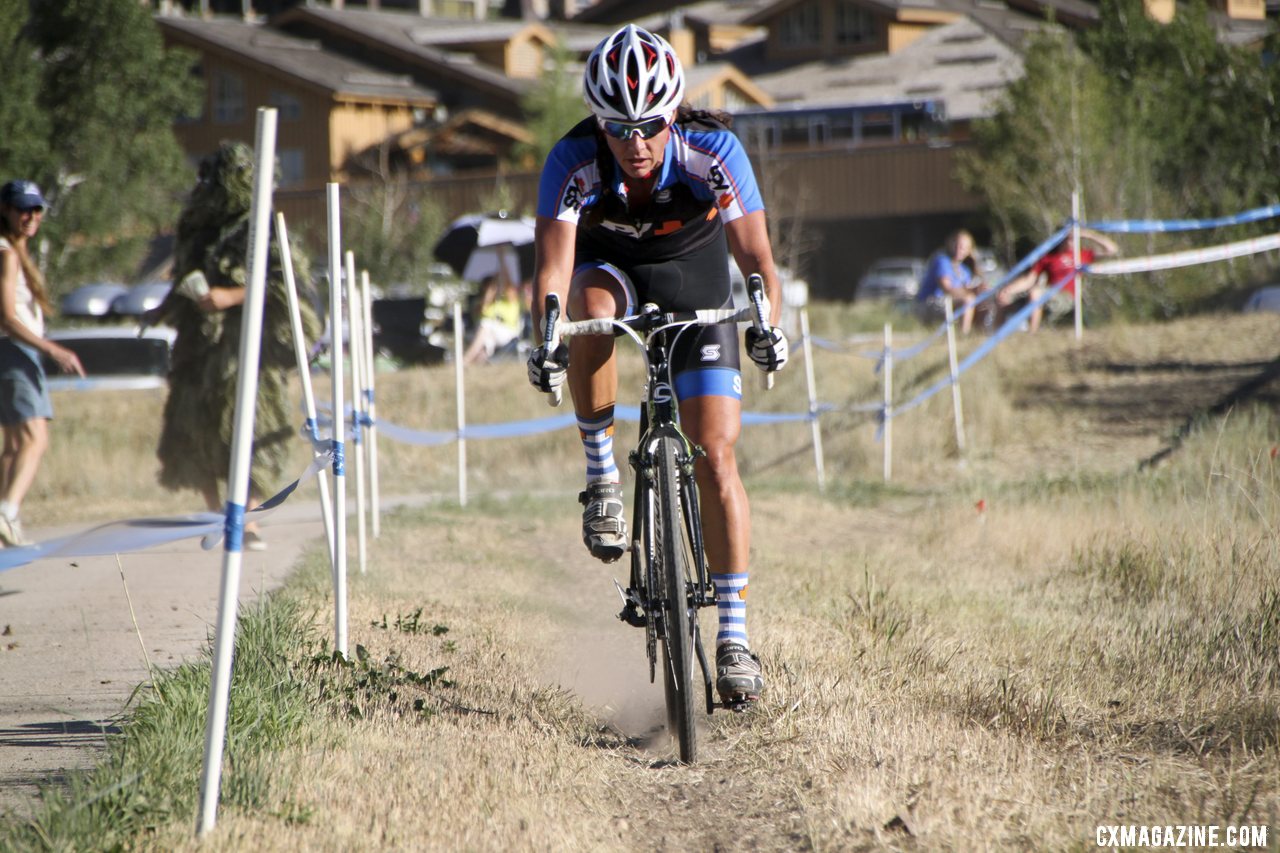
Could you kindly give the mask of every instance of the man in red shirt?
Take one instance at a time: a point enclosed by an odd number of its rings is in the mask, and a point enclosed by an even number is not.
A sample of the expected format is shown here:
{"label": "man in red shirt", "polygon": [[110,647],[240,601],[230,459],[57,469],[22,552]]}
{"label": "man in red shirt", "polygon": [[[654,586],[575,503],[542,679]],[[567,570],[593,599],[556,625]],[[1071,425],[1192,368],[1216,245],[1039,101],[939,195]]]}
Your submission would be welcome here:
{"label": "man in red shirt", "polygon": [[[1048,288],[1076,271],[1072,242],[1067,237],[1035,263],[1027,273],[1005,286],[995,298],[1003,313],[1024,295],[1026,301],[1036,301]],[[1079,232],[1082,243],[1080,250],[1080,264],[1085,267],[1097,257],[1108,257],[1118,254],[1119,249],[1116,243],[1101,233],[1082,228]],[[1074,311],[1075,276],[1044,306],[1035,309],[1030,318],[1029,331],[1038,331],[1044,309],[1048,308],[1051,317],[1058,318]],[[1094,247],[1082,245],[1087,239]]]}

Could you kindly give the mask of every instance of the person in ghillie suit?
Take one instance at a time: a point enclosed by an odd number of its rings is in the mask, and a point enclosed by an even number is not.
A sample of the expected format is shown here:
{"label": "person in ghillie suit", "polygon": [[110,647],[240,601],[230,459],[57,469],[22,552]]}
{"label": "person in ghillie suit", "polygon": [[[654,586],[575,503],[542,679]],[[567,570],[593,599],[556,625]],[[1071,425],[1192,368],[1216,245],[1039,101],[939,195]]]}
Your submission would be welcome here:
{"label": "person in ghillie suit", "polygon": [[[177,330],[169,374],[169,390],[157,454],[161,464],[159,482],[169,490],[194,489],[202,494],[210,511],[221,511],[220,485],[228,474],[234,420],[241,327],[241,308],[245,295],[254,163],[251,148],[239,143],[224,143],[199,164],[199,178],[183,208],[177,226],[172,290],[160,306],[147,313],[147,322],[167,322]],[[288,396],[288,371],[296,366],[287,293],[273,228],[267,277],[248,508],[254,507],[279,484],[297,428]],[[311,307],[309,265],[304,254],[294,248],[292,257],[306,337],[316,340],[320,323]],[[251,524],[246,528],[245,547],[258,550],[264,545]]]}

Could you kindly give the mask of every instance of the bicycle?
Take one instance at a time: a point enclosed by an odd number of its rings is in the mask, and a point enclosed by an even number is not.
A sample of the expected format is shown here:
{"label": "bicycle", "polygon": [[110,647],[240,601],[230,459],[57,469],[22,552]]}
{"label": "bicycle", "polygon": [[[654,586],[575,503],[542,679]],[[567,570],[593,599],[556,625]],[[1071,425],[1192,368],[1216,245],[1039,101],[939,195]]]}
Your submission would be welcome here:
{"label": "bicycle", "polygon": [[[741,310],[718,309],[662,314],[655,305],[645,305],[638,315],[560,323],[559,301],[554,293],[546,296],[543,337],[547,352],[554,352],[561,339],[579,335],[626,334],[642,348],[647,369],[637,445],[628,458],[634,474],[629,587],[614,582],[624,604],[617,618],[630,625],[645,629],[651,684],[655,680],[660,646],[668,726],[683,764],[696,762],[696,703],[693,686],[693,662],[696,658],[703,677],[707,715],[719,707],[742,712],[748,703],[717,703],[710,669],[701,640],[697,610],[716,604],[706,560],[693,463],[706,453],[680,430],[669,357],[681,333],[694,326],[749,321],[764,329],[768,312],[761,276],[752,275],[747,286],[752,306]],[[550,402],[559,405],[559,388]]]}

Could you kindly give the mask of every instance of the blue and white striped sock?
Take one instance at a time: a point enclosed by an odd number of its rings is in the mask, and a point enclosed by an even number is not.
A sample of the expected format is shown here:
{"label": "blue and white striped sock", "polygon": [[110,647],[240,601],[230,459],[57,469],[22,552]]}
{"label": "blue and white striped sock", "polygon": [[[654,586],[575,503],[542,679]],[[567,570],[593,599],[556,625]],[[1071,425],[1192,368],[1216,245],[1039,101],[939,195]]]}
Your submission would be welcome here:
{"label": "blue and white striped sock", "polygon": [[606,414],[596,419],[577,418],[580,434],[587,460],[586,480],[588,485],[599,482],[620,482],[620,477],[613,453],[614,412],[611,407]]}
{"label": "blue and white striped sock", "polygon": [[746,626],[746,597],[748,582],[748,572],[724,574],[712,574],[711,579],[715,587],[718,619],[717,648],[727,642],[735,642],[749,648]]}

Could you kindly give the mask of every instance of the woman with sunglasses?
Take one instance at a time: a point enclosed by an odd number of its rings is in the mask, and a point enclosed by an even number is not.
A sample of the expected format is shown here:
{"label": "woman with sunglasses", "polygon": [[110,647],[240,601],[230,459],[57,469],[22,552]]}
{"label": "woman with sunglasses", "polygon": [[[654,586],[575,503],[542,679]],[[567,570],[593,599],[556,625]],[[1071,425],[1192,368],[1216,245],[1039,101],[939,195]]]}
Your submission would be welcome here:
{"label": "woman with sunglasses", "polygon": [[[763,204],[749,160],[724,115],[692,110],[683,102],[684,76],[679,58],[664,38],[629,24],[604,39],[587,59],[583,93],[593,115],[573,127],[552,149],[541,176],[535,236],[534,329],[540,328],[545,295],[556,292],[572,319],[627,316],[649,302],[668,312],[729,307],[732,302],[727,255],[731,252],[744,277],[760,273],[773,310],[768,332],[747,331],[748,357],[767,373],[780,369],[787,361],[787,342],[777,324],[781,306],[780,287],[769,242]],[[717,689],[726,701],[756,700],[764,686],[758,659],[749,649],[745,618],[751,516],[733,450],[741,429],[741,375],[736,329],[730,325],[705,326],[672,355],[682,429],[707,452],[697,465],[707,555],[717,594]],[[584,542],[593,555],[609,563],[620,558],[627,547],[623,494],[612,442],[617,383],[613,338],[576,337],[555,353],[537,347],[529,358],[529,379],[546,392],[568,379],[587,460],[586,489],[581,495]]]}

